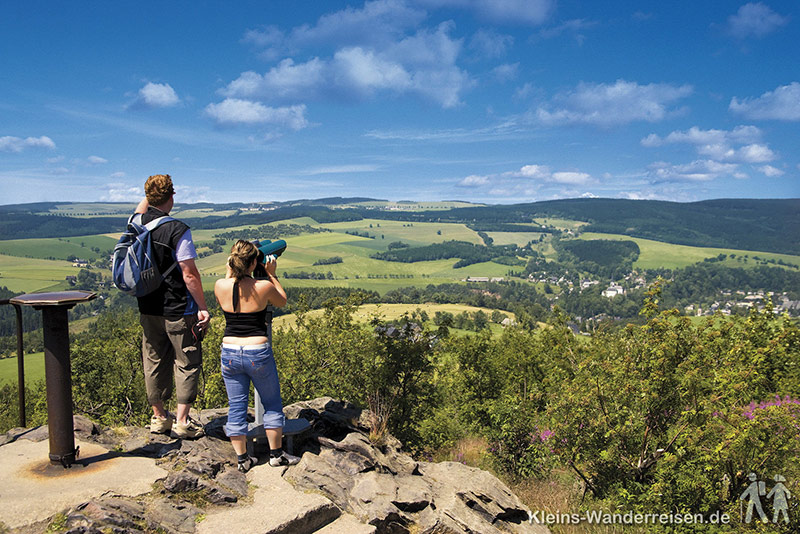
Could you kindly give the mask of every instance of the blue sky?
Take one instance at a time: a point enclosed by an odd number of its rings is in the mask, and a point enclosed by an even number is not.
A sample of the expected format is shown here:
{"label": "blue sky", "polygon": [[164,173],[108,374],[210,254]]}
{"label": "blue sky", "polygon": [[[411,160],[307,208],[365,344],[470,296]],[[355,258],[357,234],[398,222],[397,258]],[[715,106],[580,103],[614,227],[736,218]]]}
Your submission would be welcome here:
{"label": "blue sky", "polygon": [[587,196],[688,201],[716,198],[800,198],[800,2],[699,1],[433,0],[203,2],[29,2],[5,3],[0,28],[0,202],[138,200],[147,175],[171,173],[179,202],[271,201],[332,196],[365,196],[395,200],[465,200],[492,203],[511,203]]}

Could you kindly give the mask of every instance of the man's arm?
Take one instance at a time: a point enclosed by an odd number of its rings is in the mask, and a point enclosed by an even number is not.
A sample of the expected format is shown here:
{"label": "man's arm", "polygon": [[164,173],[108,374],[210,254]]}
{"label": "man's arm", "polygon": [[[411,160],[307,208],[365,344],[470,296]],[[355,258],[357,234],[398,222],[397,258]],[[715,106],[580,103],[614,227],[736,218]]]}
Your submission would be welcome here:
{"label": "man's arm", "polygon": [[205,328],[209,324],[210,317],[205,300],[202,285],[201,278],[194,259],[187,259],[178,262],[181,269],[184,281],[191,295],[199,307],[198,315],[198,323],[201,328]]}

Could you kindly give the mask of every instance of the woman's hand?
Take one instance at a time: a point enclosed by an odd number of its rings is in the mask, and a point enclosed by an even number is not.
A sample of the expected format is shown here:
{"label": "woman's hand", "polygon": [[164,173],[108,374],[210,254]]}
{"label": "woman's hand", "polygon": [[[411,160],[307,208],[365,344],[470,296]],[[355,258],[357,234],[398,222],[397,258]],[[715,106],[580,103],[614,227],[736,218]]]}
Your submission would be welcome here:
{"label": "woman's hand", "polygon": [[270,255],[265,258],[265,267],[267,274],[271,277],[275,277],[276,273],[277,261],[275,255]]}

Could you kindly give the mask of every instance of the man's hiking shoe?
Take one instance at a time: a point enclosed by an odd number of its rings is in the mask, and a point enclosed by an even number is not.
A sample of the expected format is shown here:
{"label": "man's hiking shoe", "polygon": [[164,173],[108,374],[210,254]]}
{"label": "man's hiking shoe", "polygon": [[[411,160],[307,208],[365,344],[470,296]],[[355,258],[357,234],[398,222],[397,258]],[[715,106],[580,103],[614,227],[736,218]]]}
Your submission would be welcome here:
{"label": "man's hiking shoe", "polygon": [[238,471],[244,473],[248,472],[251,468],[257,464],[257,459],[252,457],[248,456],[248,458],[242,462],[238,462]]}
{"label": "man's hiking shoe", "polygon": [[283,451],[281,455],[276,457],[270,457],[269,462],[271,466],[276,467],[293,465],[297,464],[300,460],[300,458],[289,454]]}
{"label": "man's hiking shoe", "polygon": [[171,429],[173,425],[173,419],[172,415],[168,413],[167,417],[163,418],[153,415],[150,422],[150,432],[153,433],[165,434],[169,435]]}
{"label": "man's hiking shoe", "polygon": [[186,424],[176,421],[173,427],[174,432],[179,438],[186,439],[192,439],[200,437],[204,435],[204,430],[201,424],[189,417],[188,416]]}

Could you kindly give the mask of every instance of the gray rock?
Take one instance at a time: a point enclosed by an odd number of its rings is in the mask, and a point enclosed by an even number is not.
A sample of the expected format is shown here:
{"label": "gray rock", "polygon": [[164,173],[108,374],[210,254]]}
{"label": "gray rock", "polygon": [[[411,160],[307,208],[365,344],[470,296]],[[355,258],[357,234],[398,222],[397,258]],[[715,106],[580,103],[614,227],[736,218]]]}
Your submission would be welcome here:
{"label": "gray rock", "polygon": [[286,470],[284,477],[300,489],[320,491],[341,508],[376,528],[377,533],[427,533],[478,534],[548,532],[545,528],[529,525],[528,510],[505,485],[490,473],[453,462],[435,463],[419,463],[402,451],[400,442],[389,435],[379,444],[370,442],[363,412],[348,403],[328,398],[322,398],[289,406],[285,409],[286,415],[304,417],[312,422],[312,438],[302,449],[302,462]]}
{"label": "gray rock", "polygon": [[76,414],[77,415],[73,415],[73,425],[74,431],[82,437],[89,435],[98,435],[100,432],[99,428],[91,420],[84,416]]}
{"label": "gray rock", "polygon": [[216,476],[215,481],[219,485],[223,486],[240,497],[246,497],[248,494],[248,486],[246,476],[233,466],[226,466],[221,473]]}
{"label": "gray rock", "polygon": [[171,472],[163,481],[163,486],[166,491],[172,493],[179,493],[197,490],[200,486],[199,477],[190,473],[183,471]]}
{"label": "gray rock", "polygon": [[160,528],[170,533],[179,534],[191,533],[195,531],[196,522],[195,519],[201,512],[201,510],[192,505],[184,502],[176,503],[166,499],[157,499],[148,505],[145,516],[146,521],[149,531],[156,531]]}
{"label": "gray rock", "polygon": [[65,528],[67,532],[76,533],[93,533],[98,532],[133,533],[143,532],[144,506],[133,500],[117,497],[111,497],[85,502],[75,507],[66,514]]}
{"label": "gray rock", "polygon": [[28,428],[16,427],[9,430],[5,433],[6,438],[2,444],[6,444],[19,439],[23,439],[35,442],[42,441],[49,438],[49,431],[47,425],[43,425],[32,428]]}

